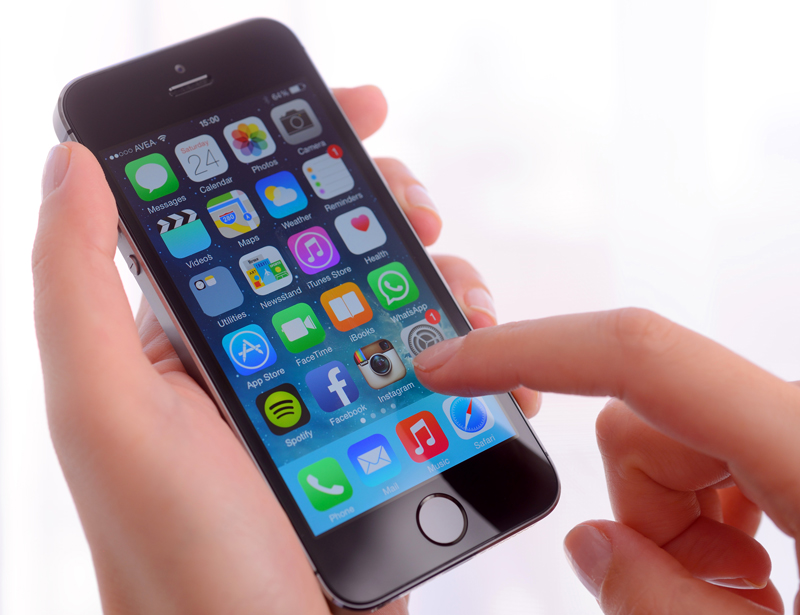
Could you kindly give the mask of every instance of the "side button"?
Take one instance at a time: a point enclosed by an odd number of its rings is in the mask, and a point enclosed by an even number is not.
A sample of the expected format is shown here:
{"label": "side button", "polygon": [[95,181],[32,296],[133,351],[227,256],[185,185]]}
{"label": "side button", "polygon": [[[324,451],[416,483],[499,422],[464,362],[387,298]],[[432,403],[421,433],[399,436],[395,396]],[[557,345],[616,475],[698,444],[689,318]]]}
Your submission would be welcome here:
{"label": "side button", "polygon": [[142,270],[139,261],[135,255],[131,254],[132,255],[128,255],[128,263],[130,271],[136,276],[140,275]]}
{"label": "side button", "polygon": [[417,524],[422,534],[429,540],[435,544],[445,546],[455,544],[463,538],[467,530],[467,516],[461,504],[449,495],[441,494],[432,494],[423,499],[417,510]]}

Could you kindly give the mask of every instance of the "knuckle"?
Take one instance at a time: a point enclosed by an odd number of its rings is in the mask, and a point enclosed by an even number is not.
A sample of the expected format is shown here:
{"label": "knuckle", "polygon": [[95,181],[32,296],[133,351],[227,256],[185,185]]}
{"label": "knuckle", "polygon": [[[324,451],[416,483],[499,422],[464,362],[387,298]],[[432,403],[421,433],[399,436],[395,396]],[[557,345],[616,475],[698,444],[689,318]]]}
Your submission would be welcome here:
{"label": "knuckle", "polygon": [[638,308],[625,308],[611,312],[609,330],[614,340],[623,352],[635,360],[663,354],[673,347],[677,340],[679,331],[679,327],[667,319],[649,310]]}

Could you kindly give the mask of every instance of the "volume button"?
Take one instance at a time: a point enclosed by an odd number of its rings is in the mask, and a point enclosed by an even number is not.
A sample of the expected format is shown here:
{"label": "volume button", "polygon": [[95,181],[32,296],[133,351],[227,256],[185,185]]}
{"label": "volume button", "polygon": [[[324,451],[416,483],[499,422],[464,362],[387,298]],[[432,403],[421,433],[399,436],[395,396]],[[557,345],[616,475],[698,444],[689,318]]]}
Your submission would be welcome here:
{"label": "volume button", "polygon": [[142,270],[141,266],[136,256],[132,254],[128,255],[129,267],[130,271],[136,276],[138,276],[141,274]]}

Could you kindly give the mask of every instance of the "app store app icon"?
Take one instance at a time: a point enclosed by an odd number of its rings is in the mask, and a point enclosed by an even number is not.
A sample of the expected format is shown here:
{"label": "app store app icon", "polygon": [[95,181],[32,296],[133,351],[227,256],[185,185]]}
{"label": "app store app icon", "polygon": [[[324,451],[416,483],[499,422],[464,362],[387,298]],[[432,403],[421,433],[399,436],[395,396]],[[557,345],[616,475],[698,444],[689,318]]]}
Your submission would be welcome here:
{"label": "app store app icon", "polygon": [[253,324],[241,328],[225,336],[222,341],[223,347],[237,372],[242,375],[250,375],[275,363],[277,356],[264,331],[260,326]]}

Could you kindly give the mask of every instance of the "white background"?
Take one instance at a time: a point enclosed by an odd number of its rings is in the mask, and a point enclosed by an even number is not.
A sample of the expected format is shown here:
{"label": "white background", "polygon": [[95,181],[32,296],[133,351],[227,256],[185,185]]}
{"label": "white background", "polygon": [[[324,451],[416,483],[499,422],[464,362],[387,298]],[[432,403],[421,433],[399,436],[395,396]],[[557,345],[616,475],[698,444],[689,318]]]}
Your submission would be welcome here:
{"label": "white background", "polygon": [[[429,187],[447,225],[437,250],[470,258],[493,286],[502,321],[628,305],[647,306],[718,340],[785,378],[799,377],[800,303],[800,78],[800,6],[795,2],[581,0],[467,2],[237,1],[74,0],[70,2],[7,2],[0,30],[0,518],[0,607],[3,613],[99,613],[99,604],[88,549],[48,438],[31,312],[32,294],[29,255],[36,224],[41,166],[55,139],[50,119],[60,88],[75,76],[251,16],[274,16],[295,29],[330,85],[380,84],[391,103],[387,126],[367,144],[372,154],[402,157]],[[592,424],[603,401],[549,396],[534,425],[555,460],[563,482],[562,502],[548,520],[415,592],[411,605],[415,613],[597,613],[599,608],[570,573],[560,546],[564,533],[581,520],[610,515]],[[759,535],[773,554],[775,581],[790,606],[798,579],[792,544],[766,521]],[[126,271],[122,271],[134,301],[138,294]]]}

